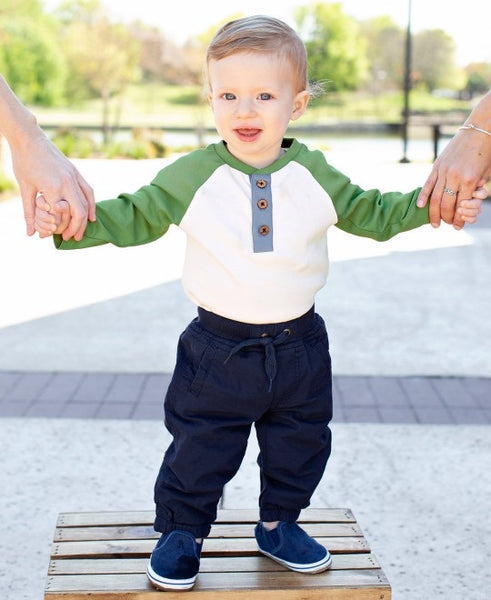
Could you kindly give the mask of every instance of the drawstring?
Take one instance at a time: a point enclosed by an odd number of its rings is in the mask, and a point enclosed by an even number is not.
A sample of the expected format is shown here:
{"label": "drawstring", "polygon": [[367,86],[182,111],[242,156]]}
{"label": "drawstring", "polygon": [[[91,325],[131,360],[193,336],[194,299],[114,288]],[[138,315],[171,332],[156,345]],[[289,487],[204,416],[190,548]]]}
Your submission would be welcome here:
{"label": "drawstring", "polygon": [[267,334],[263,334],[261,337],[248,339],[244,340],[233,347],[228,356],[224,362],[225,365],[231,357],[245,347],[256,346],[263,345],[265,352],[265,371],[269,381],[269,387],[268,392],[271,392],[273,382],[277,373],[277,366],[275,346],[279,345],[285,341],[291,334],[291,329],[284,329],[280,334],[273,338]]}

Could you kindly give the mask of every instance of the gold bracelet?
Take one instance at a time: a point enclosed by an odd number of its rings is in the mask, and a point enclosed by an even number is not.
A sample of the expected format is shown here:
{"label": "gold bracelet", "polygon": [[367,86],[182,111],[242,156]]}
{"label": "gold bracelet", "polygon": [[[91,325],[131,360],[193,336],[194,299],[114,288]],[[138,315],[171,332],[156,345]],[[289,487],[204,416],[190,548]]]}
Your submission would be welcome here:
{"label": "gold bracelet", "polygon": [[489,136],[491,136],[491,132],[477,126],[471,123],[459,127],[459,129],[464,130],[474,130],[485,134]]}

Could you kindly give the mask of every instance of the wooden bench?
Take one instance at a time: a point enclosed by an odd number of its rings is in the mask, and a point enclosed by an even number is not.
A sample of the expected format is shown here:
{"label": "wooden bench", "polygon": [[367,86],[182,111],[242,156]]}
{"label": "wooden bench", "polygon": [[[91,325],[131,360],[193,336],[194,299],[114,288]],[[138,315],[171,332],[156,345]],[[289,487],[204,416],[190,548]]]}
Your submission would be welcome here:
{"label": "wooden bench", "polygon": [[253,531],[257,518],[257,510],[221,510],[209,536],[204,542],[200,572],[195,587],[189,592],[162,592],[153,588],[145,575],[148,558],[159,536],[153,529],[153,511],[129,512],[61,513],[57,523],[45,591],[45,600],[181,600],[188,596],[197,600],[308,600],[313,599],[334,600],[390,600],[391,588],[350,509],[306,509],[298,520],[307,532],[328,548],[333,555],[332,569],[323,573],[309,575],[292,572],[258,553]]}

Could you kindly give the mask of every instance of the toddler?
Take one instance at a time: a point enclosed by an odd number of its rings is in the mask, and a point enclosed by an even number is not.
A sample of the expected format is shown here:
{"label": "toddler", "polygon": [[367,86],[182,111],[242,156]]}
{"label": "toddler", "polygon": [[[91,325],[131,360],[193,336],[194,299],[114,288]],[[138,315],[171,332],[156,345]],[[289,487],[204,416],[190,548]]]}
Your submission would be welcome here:
{"label": "toddler", "polygon": [[[326,326],[314,309],[315,294],[325,283],[328,271],[327,232],[334,225],[353,234],[384,241],[398,233],[428,223],[428,209],[417,208],[418,189],[407,193],[366,191],[328,164],[322,151],[311,151],[296,139],[284,139],[289,122],[303,116],[310,98],[305,47],[295,31],[279,20],[262,15],[234,20],[218,30],[208,49],[206,60],[209,103],[222,141],[184,156],[162,169],[148,186],[97,204],[97,221],[89,223],[81,241],[61,239],[68,215],[63,200],[49,214],[40,199],[35,222],[41,236],[55,234],[55,245],[61,249],[82,248],[108,243],[125,246],[148,243],[165,234],[171,223],[180,227],[188,237],[182,280],[187,295],[197,306],[197,316],[180,336],[175,369],[165,399],[165,423],[172,436],[155,484],[155,529],[162,534],[151,556],[146,574],[155,587],[165,590],[185,590],[193,587],[198,574],[202,543],[216,517],[216,509],[224,486],[239,469],[253,424],[258,437],[260,481],[259,520],[255,530],[259,551],[290,569],[310,574],[330,568],[331,554],[296,524],[300,511],[308,505],[323,474],[331,449],[330,421],[332,416],[331,366]],[[483,191],[477,190],[473,199],[461,201],[459,212],[468,223],[476,221]]]}

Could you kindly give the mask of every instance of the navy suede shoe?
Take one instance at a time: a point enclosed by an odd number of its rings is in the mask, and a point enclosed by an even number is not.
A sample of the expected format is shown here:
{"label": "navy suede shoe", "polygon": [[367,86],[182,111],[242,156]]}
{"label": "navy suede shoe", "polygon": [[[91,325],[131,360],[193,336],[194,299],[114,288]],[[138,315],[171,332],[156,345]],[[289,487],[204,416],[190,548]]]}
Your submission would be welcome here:
{"label": "navy suede shoe", "polygon": [[328,569],[331,565],[332,559],[329,551],[311,537],[295,523],[280,522],[275,529],[267,532],[260,521],[255,527],[255,535],[260,552],[276,561],[291,570],[303,573],[316,573]]}
{"label": "navy suede shoe", "polygon": [[147,570],[147,576],[153,585],[160,590],[187,590],[192,588],[196,580],[200,564],[200,556],[202,544],[198,544],[195,538],[191,533],[183,531],[172,531],[162,535],[151,555]]}

